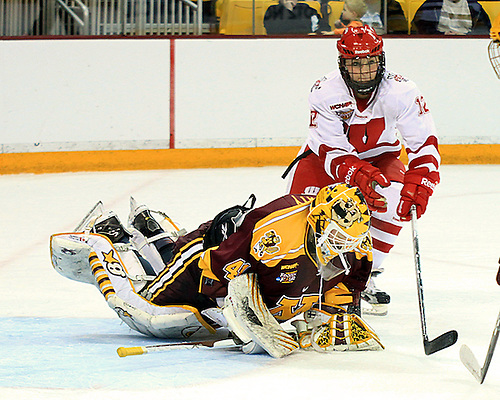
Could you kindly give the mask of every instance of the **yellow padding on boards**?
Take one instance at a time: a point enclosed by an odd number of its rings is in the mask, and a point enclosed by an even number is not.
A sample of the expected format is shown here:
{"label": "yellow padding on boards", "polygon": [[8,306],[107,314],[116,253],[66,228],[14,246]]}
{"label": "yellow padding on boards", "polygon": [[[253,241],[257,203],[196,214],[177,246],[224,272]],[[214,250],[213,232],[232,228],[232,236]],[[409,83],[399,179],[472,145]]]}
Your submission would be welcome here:
{"label": "yellow padding on boards", "polygon": [[[249,167],[270,166],[287,166],[297,155],[300,147],[254,147],[250,148],[185,149],[135,150],[107,151],[44,152],[24,153],[6,153],[0,154],[0,174],[37,173],[52,173],[86,171],[113,171],[136,170],[173,169]],[[443,164],[500,164],[500,144],[472,144],[468,145],[439,145]],[[404,153],[402,157],[403,162],[408,162]]]}

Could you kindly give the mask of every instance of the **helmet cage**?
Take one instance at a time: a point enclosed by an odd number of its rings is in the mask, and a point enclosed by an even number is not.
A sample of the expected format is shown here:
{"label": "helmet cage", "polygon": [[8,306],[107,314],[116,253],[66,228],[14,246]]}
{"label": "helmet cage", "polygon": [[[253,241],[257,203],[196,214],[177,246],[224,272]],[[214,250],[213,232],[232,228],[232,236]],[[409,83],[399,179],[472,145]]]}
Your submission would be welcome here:
{"label": "helmet cage", "polygon": [[[355,92],[363,95],[372,93],[377,88],[381,81],[383,77],[385,70],[385,54],[383,51],[378,55],[379,61],[376,75],[374,79],[369,81],[364,82],[360,82],[353,80],[348,71],[346,65],[346,58],[341,55],[340,54],[338,62],[341,75],[347,86],[351,88]],[[363,58],[374,57],[370,55],[366,57],[354,57],[349,59],[359,59]]]}
{"label": "helmet cage", "polygon": [[315,234],[316,246],[317,250],[319,250],[318,254],[318,258],[321,264],[325,265],[336,256],[354,250],[364,239],[368,233],[368,230],[361,236],[351,236],[340,227],[337,222],[331,219],[326,219],[326,227],[322,234],[318,233]]}

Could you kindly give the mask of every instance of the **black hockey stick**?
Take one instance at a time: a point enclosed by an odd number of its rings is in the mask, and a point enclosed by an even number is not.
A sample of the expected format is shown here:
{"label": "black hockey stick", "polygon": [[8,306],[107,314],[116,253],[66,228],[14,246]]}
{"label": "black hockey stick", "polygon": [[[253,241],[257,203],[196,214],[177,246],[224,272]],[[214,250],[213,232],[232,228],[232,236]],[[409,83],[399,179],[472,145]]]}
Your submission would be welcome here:
{"label": "black hockey stick", "polygon": [[418,234],[416,225],[417,217],[415,205],[411,207],[412,223],[413,249],[417,283],[417,288],[419,304],[421,324],[424,349],[426,355],[429,355],[451,346],[456,343],[458,336],[457,331],[453,330],[447,332],[432,340],[429,340],[427,332],[424,303],[423,294],[423,286],[422,282],[419,245]]}

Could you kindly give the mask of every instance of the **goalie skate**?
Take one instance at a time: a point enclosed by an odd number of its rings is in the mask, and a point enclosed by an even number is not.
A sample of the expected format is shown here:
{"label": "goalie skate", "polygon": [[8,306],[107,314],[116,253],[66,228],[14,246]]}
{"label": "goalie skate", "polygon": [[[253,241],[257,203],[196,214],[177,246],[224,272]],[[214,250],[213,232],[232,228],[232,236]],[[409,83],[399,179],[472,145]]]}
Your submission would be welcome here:
{"label": "goalie skate", "polygon": [[373,273],[369,280],[366,288],[361,294],[361,307],[362,315],[375,315],[382,316],[387,315],[388,311],[388,305],[390,302],[390,296],[385,292],[377,288],[374,281],[374,277],[378,276],[380,273]]}
{"label": "goalie skate", "polygon": [[[179,228],[164,212],[151,210],[146,205],[139,205],[133,197],[130,197],[130,212],[128,220],[129,225],[140,231],[150,241],[152,241],[167,237],[175,241],[181,236],[185,235],[188,232],[183,228]],[[157,214],[162,217],[162,218],[157,221],[152,214]]]}

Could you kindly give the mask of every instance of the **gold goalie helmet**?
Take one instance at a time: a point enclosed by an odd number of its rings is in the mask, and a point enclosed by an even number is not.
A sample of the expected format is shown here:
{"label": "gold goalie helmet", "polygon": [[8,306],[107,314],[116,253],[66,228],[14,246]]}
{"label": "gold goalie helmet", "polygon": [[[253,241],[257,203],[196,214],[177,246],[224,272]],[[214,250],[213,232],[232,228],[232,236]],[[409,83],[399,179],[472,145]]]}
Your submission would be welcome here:
{"label": "gold goalie helmet", "polygon": [[500,13],[493,23],[490,31],[490,35],[491,41],[488,47],[488,53],[491,64],[498,78],[500,79]]}
{"label": "gold goalie helmet", "polygon": [[[328,280],[342,272],[348,273],[349,269],[343,254],[352,251],[359,246],[368,234],[370,226],[370,214],[366,201],[358,188],[343,183],[327,186],[321,189],[311,204],[307,220],[313,232],[320,273],[324,279]],[[335,256],[339,256],[345,269],[336,271],[331,262]]]}

